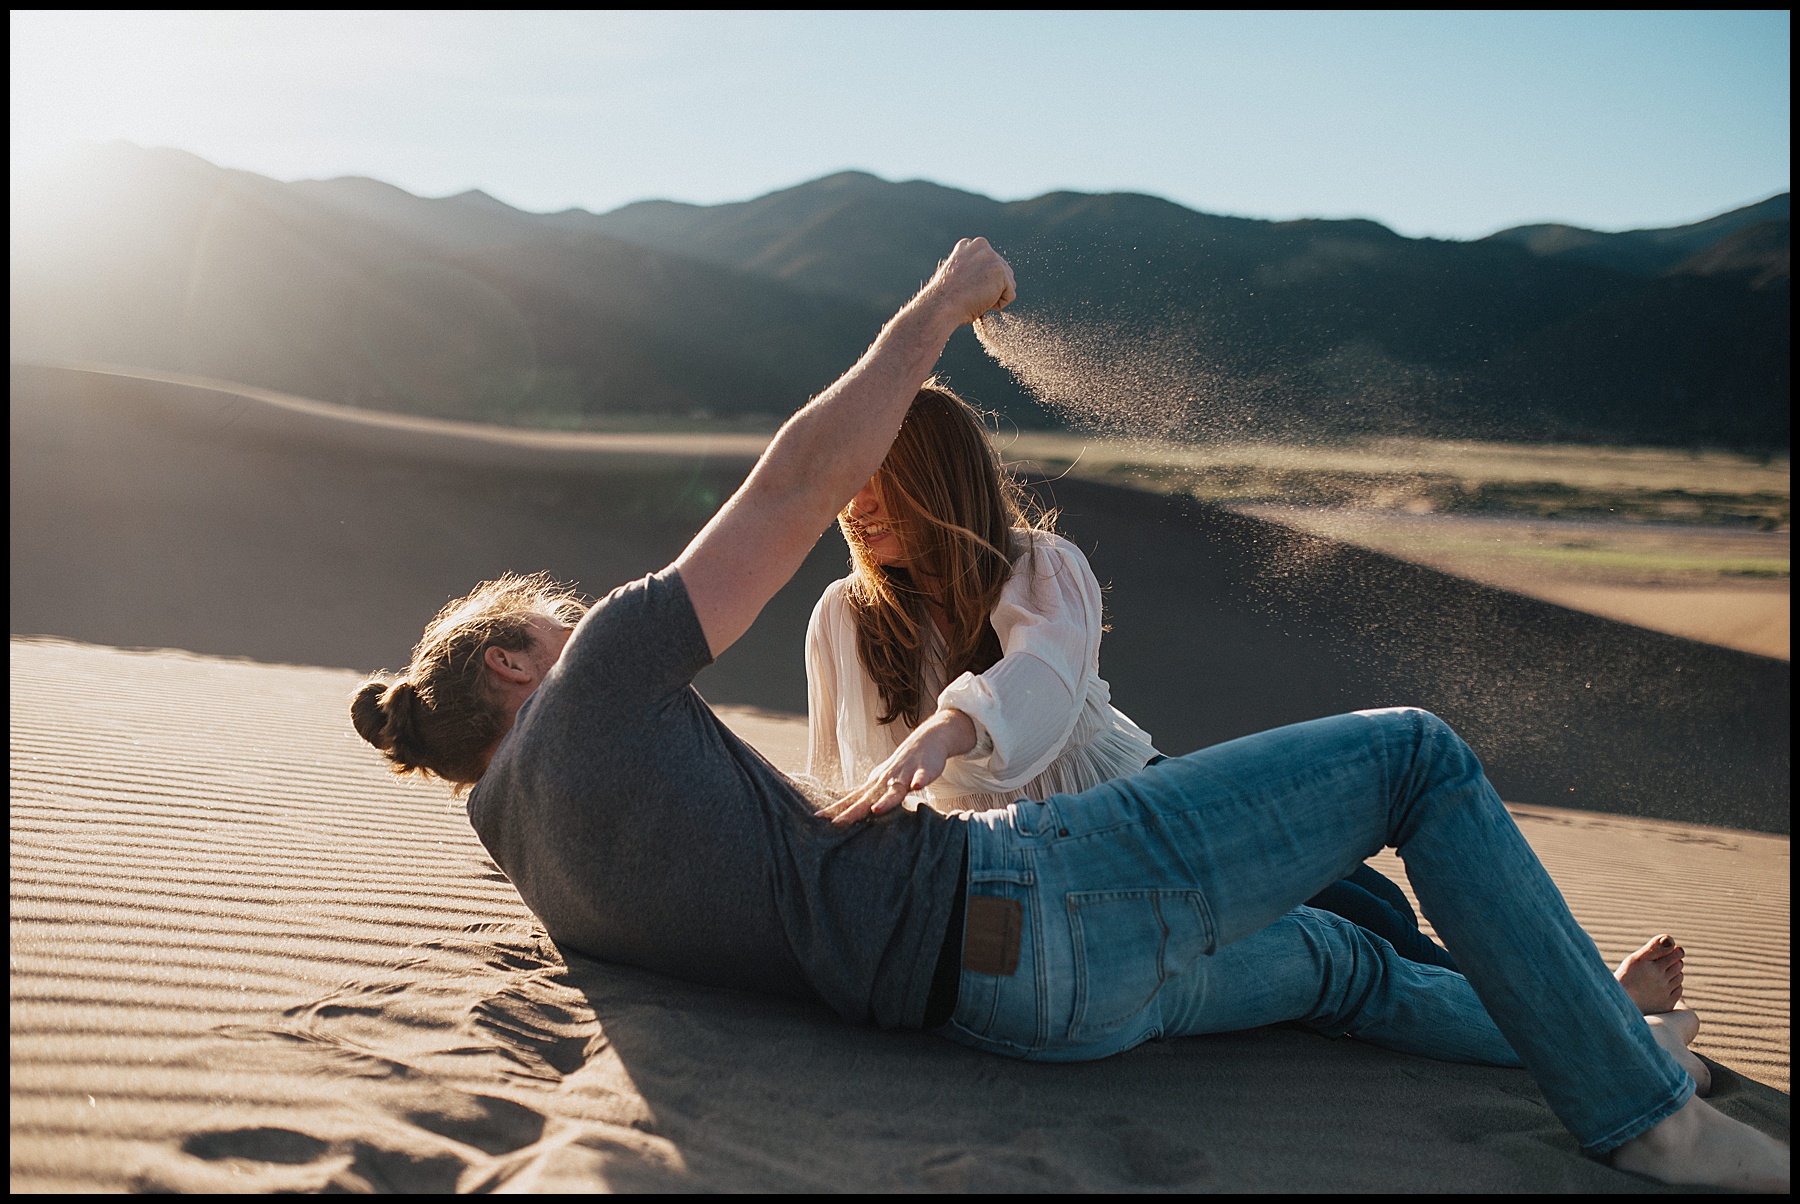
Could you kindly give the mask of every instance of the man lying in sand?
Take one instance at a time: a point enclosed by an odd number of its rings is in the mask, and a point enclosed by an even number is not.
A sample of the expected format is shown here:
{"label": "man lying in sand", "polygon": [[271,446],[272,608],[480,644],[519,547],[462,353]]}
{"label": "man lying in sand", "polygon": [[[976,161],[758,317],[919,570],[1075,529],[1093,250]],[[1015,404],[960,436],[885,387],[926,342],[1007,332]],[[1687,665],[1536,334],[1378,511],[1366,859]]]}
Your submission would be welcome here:
{"label": "man lying in sand", "polygon": [[[1362,712],[1299,724],[1203,749],[1085,791],[958,817],[896,811],[904,784],[876,783],[818,814],[802,790],[729,732],[688,683],[741,635],[882,461],[907,409],[956,328],[1014,299],[1012,270],[982,239],[963,240],[854,367],[785,424],[741,487],[670,567],[612,592],[569,629],[579,605],[539,580],[506,578],[445,609],[427,630],[405,679],[365,683],[351,704],[355,727],[402,771],[422,770],[473,788],[467,807],[477,834],[555,940],[589,955],[705,983],[821,999],[848,1020],[931,1030],[980,1050],[1052,1062],[1101,1058],[1155,1036],[1231,1031],[1287,1020],[1450,1061],[1523,1062],[1583,1148],[1662,1182],[1786,1191],[1788,1148],[1706,1105],[1678,1057],[1683,1042],[1650,1026],[1598,956],[1462,741],[1436,717],[1414,709]],[[1400,850],[1419,898],[1464,973],[1407,961],[1351,923],[1297,905],[1386,845]]]}

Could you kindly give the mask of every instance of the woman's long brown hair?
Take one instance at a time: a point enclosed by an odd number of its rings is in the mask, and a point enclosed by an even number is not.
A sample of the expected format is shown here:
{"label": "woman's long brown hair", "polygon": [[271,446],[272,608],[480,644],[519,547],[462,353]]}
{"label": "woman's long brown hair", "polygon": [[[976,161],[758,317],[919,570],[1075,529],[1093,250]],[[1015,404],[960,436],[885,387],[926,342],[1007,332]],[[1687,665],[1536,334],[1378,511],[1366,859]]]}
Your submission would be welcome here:
{"label": "woman's long brown hair", "polygon": [[839,524],[851,549],[855,573],[846,595],[854,618],[859,659],[880,692],[883,725],[901,719],[916,727],[928,710],[923,688],[925,648],[931,625],[927,603],[934,600],[944,613],[944,679],[951,682],[963,672],[982,673],[999,660],[1002,650],[989,618],[1023,548],[1015,546],[1014,528],[1053,529],[1054,512],[1038,512],[995,454],[980,414],[934,379],[919,391],[874,482],[885,524],[897,540],[908,569],[876,564],[850,507],[839,514]]}

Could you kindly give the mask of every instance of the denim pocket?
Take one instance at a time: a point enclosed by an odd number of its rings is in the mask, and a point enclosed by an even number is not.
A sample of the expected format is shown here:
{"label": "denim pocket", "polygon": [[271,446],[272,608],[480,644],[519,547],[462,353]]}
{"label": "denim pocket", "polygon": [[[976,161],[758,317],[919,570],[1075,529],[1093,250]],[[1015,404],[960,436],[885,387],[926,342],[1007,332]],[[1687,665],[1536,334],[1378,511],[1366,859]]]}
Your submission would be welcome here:
{"label": "denim pocket", "polygon": [[1126,1023],[1154,1002],[1167,976],[1181,972],[1193,959],[1212,952],[1215,938],[1210,910],[1198,890],[1117,890],[1069,893],[1067,898],[1076,974],[1075,997],[1068,1036],[1073,1040],[1094,1040]]}

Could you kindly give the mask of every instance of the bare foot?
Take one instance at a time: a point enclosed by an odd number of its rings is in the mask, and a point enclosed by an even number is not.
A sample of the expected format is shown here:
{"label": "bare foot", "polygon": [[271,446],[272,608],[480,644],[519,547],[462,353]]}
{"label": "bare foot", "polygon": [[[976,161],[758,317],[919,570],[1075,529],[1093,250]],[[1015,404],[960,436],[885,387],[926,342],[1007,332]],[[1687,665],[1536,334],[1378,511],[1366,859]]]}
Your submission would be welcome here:
{"label": "bare foot", "polygon": [[1695,1081],[1698,1093],[1703,1096],[1710,1093],[1710,1072],[1703,1061],[1689,1050],[1677,1025],[1667,1020],[1676,1012],[1656,1015],[1646,1016],[1645,1020],[1658,1044],[1671,1054]]}
{"label": "bare foot", "polygon": [[1750,1192],[1788,1192],[1790,1188],[1790,1148],[1762,1133],[1724,1115],[1697,1096],[1655,1126],[1612,1152],[1613,1167],[1670,1184],[1718,1187]]}
{"label": "bare foot", "polygon": [[1684,951],[1667,933],[1653,938],[1622,961],[1615,972],[1615,976],[1644,1015],[1671,1012],[1682,998]]}
{"label": "bare foot", "polygon": [[1657,1014],[1661,1022],[1671,1027],[1676,1031],[1684,1045],[1691,1047],[1699,1032],[1701,1025],[1698,1014],[1684,1001],[1679,1003],[1669,1012]]}

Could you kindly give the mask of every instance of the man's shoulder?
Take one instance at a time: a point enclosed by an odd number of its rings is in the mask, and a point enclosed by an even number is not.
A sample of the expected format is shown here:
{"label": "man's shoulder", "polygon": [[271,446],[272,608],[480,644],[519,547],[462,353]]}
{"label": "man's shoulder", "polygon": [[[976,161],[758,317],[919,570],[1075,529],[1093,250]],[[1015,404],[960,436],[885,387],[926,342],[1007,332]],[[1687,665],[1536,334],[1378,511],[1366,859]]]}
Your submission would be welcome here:
{"label": "man's shoulder", "polygon": [[536,708],[566,717],[571,706],[583,711],[596,704],[627,706],[645,705],[686,685],[712,659],[704,635],[679,574],[671,567],[621,585],[592,606],[570,638],[558,662],[532,699]]}

